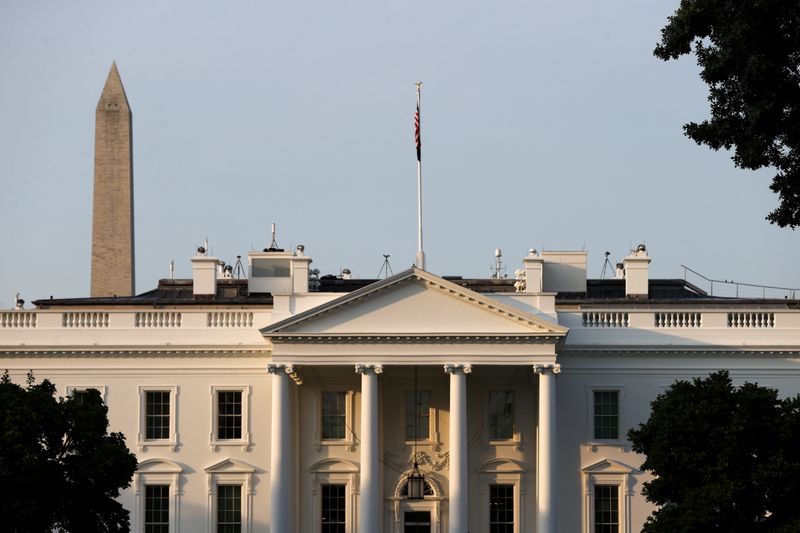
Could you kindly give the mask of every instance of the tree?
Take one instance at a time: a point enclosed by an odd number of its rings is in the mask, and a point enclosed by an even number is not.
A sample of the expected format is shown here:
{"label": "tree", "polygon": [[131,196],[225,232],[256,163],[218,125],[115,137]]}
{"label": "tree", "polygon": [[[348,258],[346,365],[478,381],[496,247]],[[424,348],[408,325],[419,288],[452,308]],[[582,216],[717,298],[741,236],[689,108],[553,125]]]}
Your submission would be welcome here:
{"label": "tree", "polygon": [[98,391],[93,389],[66,399],[55,399],[55,386],[46,379],[37,385],[31,373],[26,389],[11,382],[7,371],[0,380],[0,512],[5,532],[49,532],[53,530],[75,532],[116,532],[129,530],[129,513],[116,499],[121,489],[129,486],[137,464],[136,458],[126,447],[122,433],[107,433],[108,424],[107,411]]}
{"label": "tree", "polygon": [[641,468],[652,473],[655,478],[644,483],[642,491],[648,501],[659,506],[647,520],[642,533],[721,532],[727,533],[800,532],[800,508],[797,504],[800,485],[800,397],[778,400],[777,391],[749,383],[735,389],[727,371],[719,371],[704,379],[676,382],[653,402],[650,419],[627,433],[634,451],[647,456]]}
{"label": "tree", "polygon": [[776,171],[770,189],[779,195],[779,206],[767,216],[767,220],[781,227],[797,227],[800,223],[800,3],[796,0],[681,0],[680,5],[661,32],[662,37],[653,54],[664,60],[674,59],[695,52],[701,77],[709,85],[710,118],[700,123],[690,122],[684,126],[685,134],[699,144],[704,144],[715,150],[722,148],[735,150],[732,159],[737,167],[753,170],[772,166]]}

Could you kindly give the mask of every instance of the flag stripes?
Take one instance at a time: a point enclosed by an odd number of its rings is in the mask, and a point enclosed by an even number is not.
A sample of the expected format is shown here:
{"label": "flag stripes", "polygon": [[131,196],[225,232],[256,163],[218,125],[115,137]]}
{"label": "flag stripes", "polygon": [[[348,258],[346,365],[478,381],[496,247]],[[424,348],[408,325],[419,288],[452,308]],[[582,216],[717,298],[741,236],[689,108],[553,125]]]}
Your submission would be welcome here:
{"label": "flag stripes", "polygon": [[417,104],[416,111],[414,116],[415,138],[415,143],[417,156],[417,160],[421,162],[421,146],[420,123],[420,107],[418,102]]}

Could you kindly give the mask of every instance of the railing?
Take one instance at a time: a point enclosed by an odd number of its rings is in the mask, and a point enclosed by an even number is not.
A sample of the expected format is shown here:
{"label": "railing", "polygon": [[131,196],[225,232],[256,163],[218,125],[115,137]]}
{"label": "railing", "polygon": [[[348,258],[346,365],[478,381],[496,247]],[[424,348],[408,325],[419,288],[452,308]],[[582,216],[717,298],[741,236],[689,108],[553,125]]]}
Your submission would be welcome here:
{"label": "railing", "polygon": [[655,314],[655,322],[654,324],[656,328],[690,328],[701,327],[701,320],[702,314],[695,312],[660,312]]}
{"label": "railing", "polygon": [[629,315],[625,312],[584,312],[582,315],[582,325],[585,327],[598,327],[602,328],[606,327],[615,328],[621,328],[628,327],[629,323]]}
{"label": "railing", "polygon": [[109,312],[66,312],[62,314],[62,326],[65,328],[105,328],[109,327]]}
{"label": "railing", "polygon": [[684,270],[684,280],[693,284],[706,291],[711,296],[735,298],[786,299],[795,300],[800,293],[800,289],[743,283],[726,280],[717,280],[711,279],[699,273],[684,265],[680,265]]}
{"label": "railing", "polygon": [[211,312],[207,313],[207,326],[216,328],[227,327],[232,327],[236,328],[241,327],[253,327],[253,312],[223,311],[221,312]]}
{"label": "railing", "polygon": [[728,313],[728,318],[727,323],[729,328],[771,328],[775,327],[775,317],[774,313],[762,312],[736,312],[732,313]]}
{"label": "railing", "polygon": [[37,312],[17,311],[12,311],[10,312],[4,312],[0,313],[0,328],[35,328],[37,325]]}
{"label": "railing", "polygon": [[182,319],[182,313],[178,312],[163,312],[155,311],[153,312],[137,312],[135,316],[135,327],[144,328],[177,328],[181,327]]}

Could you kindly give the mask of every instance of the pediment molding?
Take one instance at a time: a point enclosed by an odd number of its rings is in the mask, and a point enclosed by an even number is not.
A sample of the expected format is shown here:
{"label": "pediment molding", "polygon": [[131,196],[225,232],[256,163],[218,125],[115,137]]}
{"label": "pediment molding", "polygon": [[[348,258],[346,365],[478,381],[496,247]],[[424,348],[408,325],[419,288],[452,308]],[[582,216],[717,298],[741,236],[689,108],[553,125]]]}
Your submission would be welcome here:
{"label": "pediment molding", "polygon": [[[368,300],[391,289],[396,289],[411,283],[422,283],[426,290],[431,290],[457,300],[466,305],[475,307],[492,316],[501,318],[514,324],[511,328],[502,327],[513,331],[498,336],[526,338],[542,336],[554,339],[566,336],[567,328],[448,281],[425,271],[413,268],[394,276],[367,286],[261,329],[262,335],[271,340],[281,342],[310,342],[317,337],[322,342],[336,342],[339,336],[316,332],[304,328],[325,317],[363,303]],[[347,332],[341,336],[351,342],[356,338],[375,339],[380,338],[380,342],[395,340],[405,342],[410,339],[427,337],[444,339],[444,342],[452,342],[452,336],[486,340],[496,336],[489,332],[471,333],[424,332],[395,335],[379,335],[372,331]]]}

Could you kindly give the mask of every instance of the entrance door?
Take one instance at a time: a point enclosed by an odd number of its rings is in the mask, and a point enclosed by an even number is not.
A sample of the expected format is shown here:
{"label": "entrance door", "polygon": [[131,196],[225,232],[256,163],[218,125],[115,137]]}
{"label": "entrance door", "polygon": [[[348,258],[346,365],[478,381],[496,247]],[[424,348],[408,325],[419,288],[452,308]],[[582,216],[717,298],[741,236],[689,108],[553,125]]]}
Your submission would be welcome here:
{"label": "entrance door", "polygon": [[431,533],[431,515],[430,511],[406,511],[404,514],[404,533]]}

